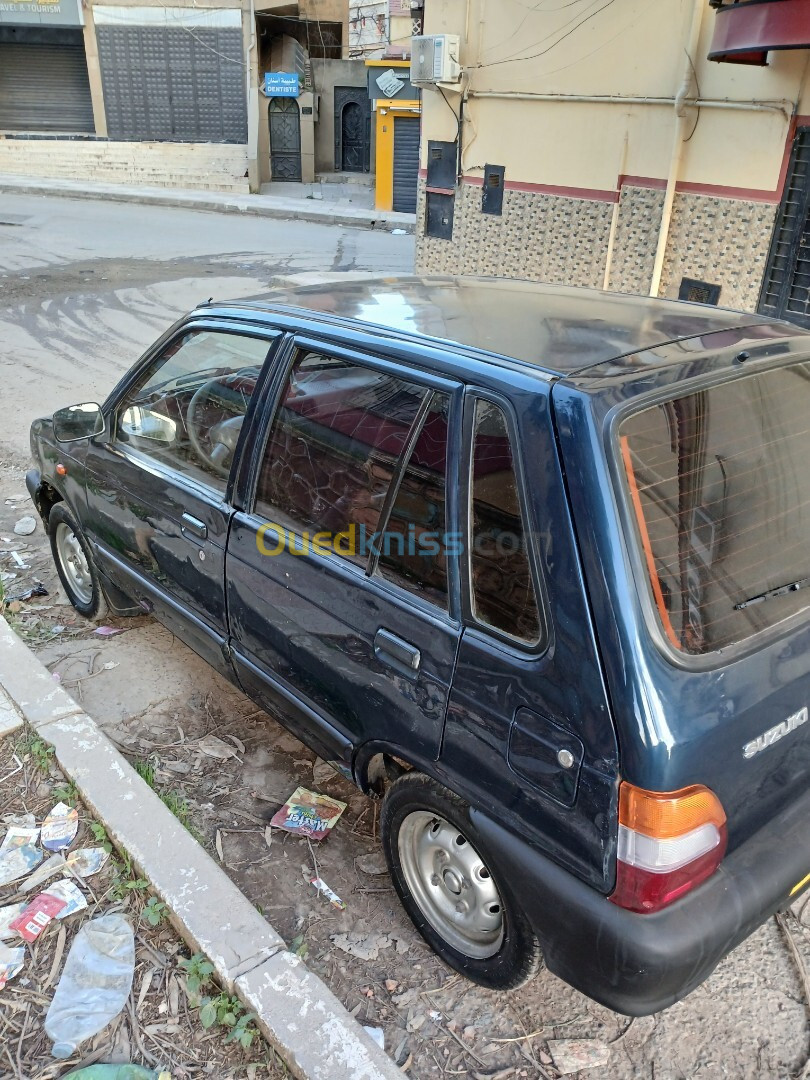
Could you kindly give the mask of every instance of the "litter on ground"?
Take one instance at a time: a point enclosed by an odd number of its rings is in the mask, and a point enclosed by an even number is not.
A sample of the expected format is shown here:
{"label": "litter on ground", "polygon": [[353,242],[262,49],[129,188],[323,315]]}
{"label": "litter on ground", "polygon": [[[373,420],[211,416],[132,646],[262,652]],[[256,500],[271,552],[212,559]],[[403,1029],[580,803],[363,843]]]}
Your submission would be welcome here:
{"label": "litter on ground", "polygon": [[271,825],[292,833],[303,835],[315,840],[322,840],[332,829],[345,809],[347,804],[318,793],[310,791],[302,787],[298,787],[272,819]]}

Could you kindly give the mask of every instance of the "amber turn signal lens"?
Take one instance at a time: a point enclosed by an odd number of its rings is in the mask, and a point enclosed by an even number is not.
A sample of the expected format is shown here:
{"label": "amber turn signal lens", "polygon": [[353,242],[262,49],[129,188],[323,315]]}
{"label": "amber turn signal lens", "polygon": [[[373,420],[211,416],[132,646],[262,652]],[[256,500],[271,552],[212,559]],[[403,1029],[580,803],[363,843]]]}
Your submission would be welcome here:
{"label": "amber turn signal lens", "polygon": [[61,463],[58,463],[55,468],[57,475],[61,476],[65,476],[67,473],[67,469],[65,465]]}
{"label": "amber turn signal lens", "polygon": [[647,791],[623,781],[620,789],[619,812],[619,823],[632,830],[655,838],[664,839],[680,836],[706,824],[711,824],[720,829],[726,822],[726,816],[718,797],[707,788],[697,785],[666,793]]}

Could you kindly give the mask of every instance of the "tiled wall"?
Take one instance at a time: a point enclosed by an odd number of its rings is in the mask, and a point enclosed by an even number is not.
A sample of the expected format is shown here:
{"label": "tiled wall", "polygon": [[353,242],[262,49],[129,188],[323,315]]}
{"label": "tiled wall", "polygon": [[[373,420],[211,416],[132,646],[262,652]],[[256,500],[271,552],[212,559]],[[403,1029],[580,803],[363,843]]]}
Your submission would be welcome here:
{"label": "tiled wall", "polygon": [[[506,190],[502,217],[481,214],[481,187],[463,183],[456,195],[453,239],[449,241],[424,236],[425,181],[420,181],[417,221],[416,267],[419,272],[497,275],[602,287],[613,203]],[[683,275],[721,285],[720,305],[755,311],[776,213],[775,205],[679,193],[674,204],[668,250],[663,269],[660,295],[675,298]],[[621,194],[610,281],[611,290],[647,294],[650,283],[664,200],[663,190],[624,186]]]}
{"label": "tiled wall", "polygon": [[417,267],[420,272],[495,275],[585,285],[602,285],[612,208],[611,204],[589,200],[567,199],[542,194],[505,190],[503,216],[481,214],[482,187],[466,183],[461,185],[456,196],[452,242],[424,236],[425,185],[421,181],[417,209]]}

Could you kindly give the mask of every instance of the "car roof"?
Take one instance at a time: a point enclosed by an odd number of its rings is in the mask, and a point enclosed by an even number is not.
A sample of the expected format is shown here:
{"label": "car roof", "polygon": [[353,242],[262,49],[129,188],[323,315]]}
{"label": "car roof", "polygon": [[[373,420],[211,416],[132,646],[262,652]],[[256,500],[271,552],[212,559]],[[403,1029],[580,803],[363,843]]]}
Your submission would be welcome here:
{"label": "car roof", "polygon": [[244,300],[209,305],[219,309],[313,317],[352,326],[381,329],[409,339],[420,339],[507,357],[551,375],[564,377],[672,342],[771,321],[755,315],[682,302],[662,300],[579,287],[492,278],[409,276],[332,282],[282,290]]}

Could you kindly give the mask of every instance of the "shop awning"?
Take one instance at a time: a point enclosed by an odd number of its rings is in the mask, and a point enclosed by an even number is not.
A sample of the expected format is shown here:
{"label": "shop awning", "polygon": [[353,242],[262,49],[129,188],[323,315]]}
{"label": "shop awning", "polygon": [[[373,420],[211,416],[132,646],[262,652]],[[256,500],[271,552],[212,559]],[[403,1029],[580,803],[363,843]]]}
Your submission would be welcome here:
{"label": "shop awning", "polygon": [[810,2],[806,0],[744,0],[717,7],[714,34],[708,58],[713,61],[765,65],[768,52],[774,50],[810,48]]}

